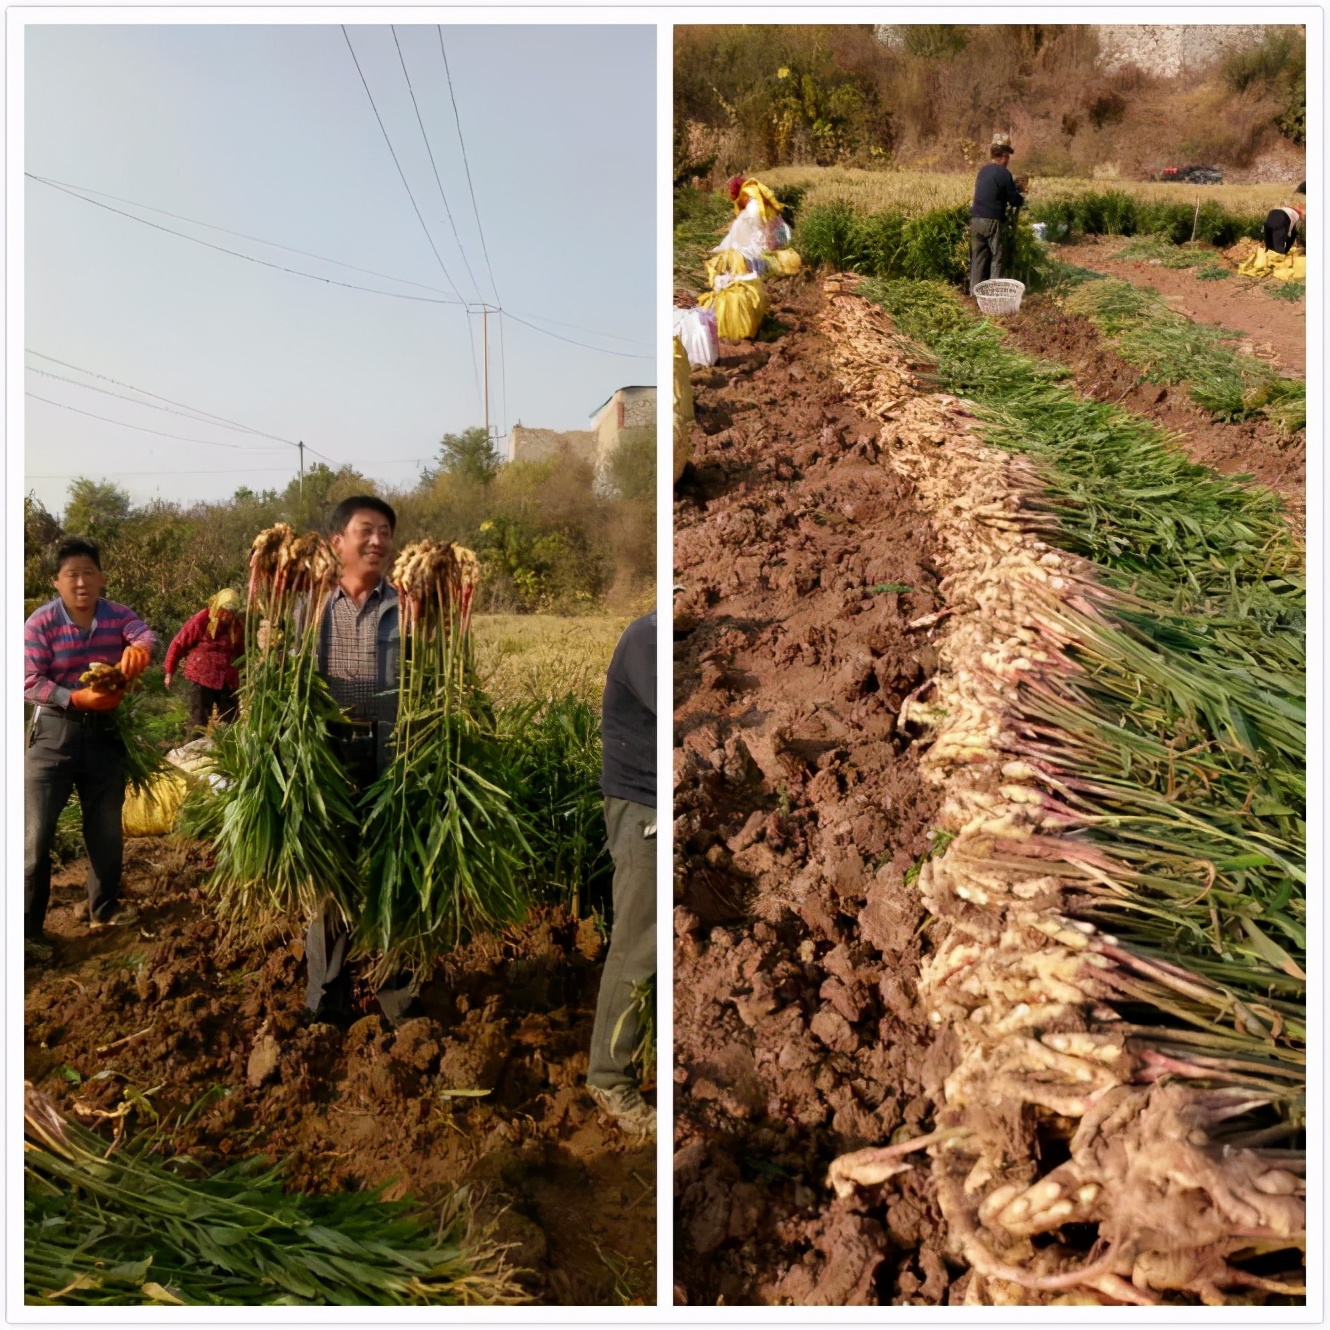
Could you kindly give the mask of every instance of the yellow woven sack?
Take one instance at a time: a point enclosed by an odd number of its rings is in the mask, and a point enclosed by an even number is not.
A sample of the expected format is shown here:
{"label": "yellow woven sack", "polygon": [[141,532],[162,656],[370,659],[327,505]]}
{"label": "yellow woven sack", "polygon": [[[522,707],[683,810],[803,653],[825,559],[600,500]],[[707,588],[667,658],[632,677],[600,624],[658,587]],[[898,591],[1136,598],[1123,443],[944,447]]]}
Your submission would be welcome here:
{"label": "yellow woven sack", "polygon": [[122,830],[126,837],[163,836],[172,830],[187,789],[187,780],[183,775],[167,771],[159,774],[140,792],[127,791],[122,811]]}
{"label": "yellow woven sack", "polygon": [[743,275],[750,271],[748,260],[740,250],[729,248],[713,253],[705,262],[708,284],[713,286],[717,275]]}
{"label": "yellow woven sack", "polygon": [[750,200],[757,200],[762,220],[767,221],[780,215],[782,206],[771,190],[755,178],[750,177],[744,181],[734,205],[736,214],[743,211]]}
{"label": "yellow woven sack", "polygon": [[767,253],[763,256],[769,274],[788,276],[797,274],[802,268],[802,258],[793,248],[787,248]]}
{"label": "yellow woven sack", "polygon": [[694,417],[694,409],[690,363],[681,339],[676,336],[673,340],[673,481],[678,482],[691,455],[691,427]]}
{"label": "yellow woven sack", "polygon": [[1277,257],[1270,268],[1270,275],[1273,279],[1282,281],[1305,282],[1306,278],[1306,255],[1290,254]]}
{"label": "yellow woven sack", "polygon": [[1280,255],[1260,246],[1237,268],[1241,274],[1261,279],[1268,277],[1280,281],[1306,282],[1306,254],[1294,254]]}
{"label": "yellow woven sack", "polygon": [[698,298],[699,305],[714,309],[717,320],[717,334],[720,340],[739,341],[755,337],[769,308],[765,284],[759,279],[734,281],[722,290],[702,293]]}

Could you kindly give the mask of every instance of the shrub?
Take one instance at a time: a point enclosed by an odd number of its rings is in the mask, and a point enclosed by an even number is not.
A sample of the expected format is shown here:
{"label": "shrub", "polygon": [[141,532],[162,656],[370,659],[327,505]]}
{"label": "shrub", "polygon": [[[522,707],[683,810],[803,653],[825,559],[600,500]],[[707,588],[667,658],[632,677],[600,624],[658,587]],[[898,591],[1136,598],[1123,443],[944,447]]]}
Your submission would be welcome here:
{"label": "shrub", "polygon": [[829,202],[808,210],[799,222],[794,239],[795,247],[809,265],[825,267],[840,271],[852,268],[857,258],[855,251],[857,216],[850,204],[842,200]]}

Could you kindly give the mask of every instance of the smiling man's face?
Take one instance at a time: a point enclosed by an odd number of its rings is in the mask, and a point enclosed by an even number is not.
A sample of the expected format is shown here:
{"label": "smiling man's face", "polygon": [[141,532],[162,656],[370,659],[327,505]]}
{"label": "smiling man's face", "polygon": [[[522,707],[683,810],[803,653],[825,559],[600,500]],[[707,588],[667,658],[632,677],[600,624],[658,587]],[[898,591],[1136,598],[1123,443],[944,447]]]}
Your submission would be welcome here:
{"label": "smiling man's face", "polygon": [[393,528],[386,517],[372,509],[361,509],[352,514],[344,530],[333,535],[330,544],[342,563],[344,575],[353,579],[384,576],[390,568],[393,550]]}

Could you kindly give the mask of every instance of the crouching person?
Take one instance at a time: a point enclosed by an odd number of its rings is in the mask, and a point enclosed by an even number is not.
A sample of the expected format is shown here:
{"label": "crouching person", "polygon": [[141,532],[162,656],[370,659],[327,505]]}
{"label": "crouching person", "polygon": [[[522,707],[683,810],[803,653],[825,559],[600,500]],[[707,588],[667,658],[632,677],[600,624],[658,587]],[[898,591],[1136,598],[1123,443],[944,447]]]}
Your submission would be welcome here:
{"label": "crouching person", "polygon": [[611,938],[600,987],[590,1050],[587,1087],[602,1109],[630,1136],[654,1137],[656,1110],[643,1100],[631,1060],[639,1033],[632,988],[656,971],[656,617],[654,612],[631,623],[618,643],[607,676],[602,709],[602,787],[609,844],[614,865]]}
{"label": "crouching person", "polygon": [[130,608],[102,598],[104,583],[97,544],[72,536],[57,548],[56,597],[36,610],[24,624],[24,700],[35,705],[27,735],[24,774],[25,798],[24,890],[25,962],[48,960],[52,952],[42,933],[50,896],[51,856],[57,821],[73,790],[78,792],[89,865],[87,884],[89,928],[95,930],[117,921],[123,856],[122,810],[125,790],[125,753],[111,713],[121,700],[123,691],[96,692],[80,685],[80,678],[94,663],[117,664],[128,682],[146,670],[157,638]]}

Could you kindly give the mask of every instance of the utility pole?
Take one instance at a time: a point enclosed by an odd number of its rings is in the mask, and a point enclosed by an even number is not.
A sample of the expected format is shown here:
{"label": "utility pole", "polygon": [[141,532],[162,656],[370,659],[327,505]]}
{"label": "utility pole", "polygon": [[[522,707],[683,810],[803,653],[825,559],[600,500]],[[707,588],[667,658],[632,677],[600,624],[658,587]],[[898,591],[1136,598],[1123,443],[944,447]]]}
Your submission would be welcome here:
{"label": "utility pole", "polygon": [[299,454],[299,493],[303,498],[304,455],[304,446],[303,441],[298,442]]}
{"label": "utility pole", "polygon": [[488,337],[487,329],[488,323],[488,305],[482,305],[484,356],[484,404],[485,430],[488,444],[490,437],[489,404],[489,370]]}

